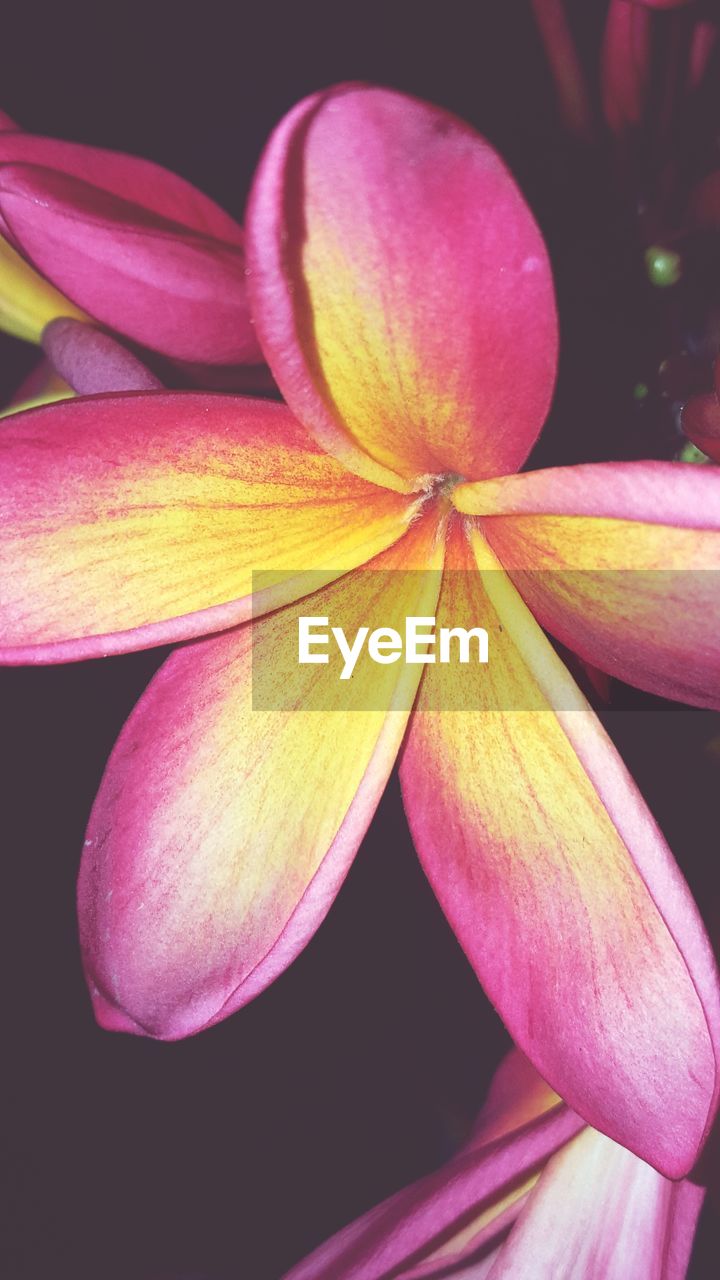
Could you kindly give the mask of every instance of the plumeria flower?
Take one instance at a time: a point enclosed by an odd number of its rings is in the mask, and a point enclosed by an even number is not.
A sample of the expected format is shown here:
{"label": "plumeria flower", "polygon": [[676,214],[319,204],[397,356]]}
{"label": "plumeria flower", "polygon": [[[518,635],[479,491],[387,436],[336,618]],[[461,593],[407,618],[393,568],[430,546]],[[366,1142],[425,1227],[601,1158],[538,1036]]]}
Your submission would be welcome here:
{"label": "plumeria flower", "polygon": [[389,1198],[343,1230],[290,1270],[284,1280],[409,1280],[576,1280],[681,1280],[686,1274],[705,1189],[689,1181],[671,1182],[627,1150],[585,1125],[545,1084],[516,1050],[502,1062],[469,1142],[441,1169]]}
{"label": "plumeria flower", "polygon": [[150,350],[181,361],[212,365],[258,364],[261,358],[248,310],[242,228],[215,203],[183,179],[145,159],[24,133],[6,116],[0,114],[0,328],[31,341],[39,341],[45,325],[57,317],[93,319]]}
{"label": "plumeria flower", "polygon": [[[288,406],[237,397],[158,393],[78,399],[11,418],[2,429],[2,658],[8,663],[66,662],[181,640],[131,715],[109,760],[87,831],[79,882],[81,946],[97,1017],[105,1027],[174,1040],[218,1022],[261,992],[298,954],[327,912],[357,850],[402,745],[401,778],[406,810],[422,864],[469,959],[516,1041],[553,1088],[586,1120],[672,1176],[683,1176],[694,1160],[717,1107],[718,983],[711,949],[671,853],[616,751],[543,632],[545,626],[586,661],[653,692],[701,705],[720,706],[720,638],[714,569],[720,568],[720,474],[675,463],[602,464],[518,474],[546,415],[554,383],[557,336],[551,273],[541,235],[510,175],[492,149],[462,121],[394,92],[348,85],[302,101],[274,131],[257,174],[247,218],[249,280],[259,337]],[[297,632],[297,600],[310,570],[317,590],[302,612],[401,626],[407,616],[436,615],[438,624],[471,618],[492,638],[487,667],[432,666],[392,664],[361,675],[359,710],[341,700],[254,708],[252,671],[269,669]],[[272,575],[253,596],[252,570]]]}

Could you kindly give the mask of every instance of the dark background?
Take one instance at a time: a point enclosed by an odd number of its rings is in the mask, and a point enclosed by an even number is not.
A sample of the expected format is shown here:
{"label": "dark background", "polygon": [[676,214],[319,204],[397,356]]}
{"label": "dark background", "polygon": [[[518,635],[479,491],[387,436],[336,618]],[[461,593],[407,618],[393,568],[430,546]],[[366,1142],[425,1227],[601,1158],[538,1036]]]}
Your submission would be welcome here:
{"label": "dark background", "polygon": [[[165,651],[63,667],[0,673],[0,726],[5,964],[2,1006],[5,1076],[0,1116],[6,1173],[3,1279],[144,1280],[272,1280],[331,1232],[387,1194],[445,1159],[464,1135],[507,1041],[424,881],[406,831],[396,784],[391,785],[337,903],[305,953],[272,988],[229,1021],[187,1042],[165,1045],[104,1032],[95,1027],[80,970],[74,914],[74,880],[89,808],[113,739]],[[336,81],[360,78],[410,91],[459,112],[489,137],[511,164],[542,224],[555,264],[563,329],[563,356],[555,407],[535,463],[641,456],[671,457],[678,444],[673,406],[657,373],[662,359],[702,343],[717,275],[714,245],[688,241],[684,282],[668,297],[649,287],[632,213],[634,193],[617,188],[607,148],[572,144],[559,122],[551,82],[525,2],[482,4],[316,4],[117,6],[32,5],[3,15],[0,57],[0,105],[27,129],[149,156],[187,177],[240,217],[253,167],[271,127],[300,96]],[[711,744],[720,733],[719,717],[675,707],[615,686],[606,721],[663,827],[717,938],[720,921],[714,880],[720,759]],[[689,124],[683,152],[688,173],[709,163],[720,116],[710,94]],[[6,398],[38,357],[29,347],[0,336],[0,393]],[[596,63],[604,3],[586,4],[578,36],[589,65]],[[712,1211],[703,1219],[692,1275],[712,1276]],[[641,404],[632,394],[639,380],[650,388]]]}

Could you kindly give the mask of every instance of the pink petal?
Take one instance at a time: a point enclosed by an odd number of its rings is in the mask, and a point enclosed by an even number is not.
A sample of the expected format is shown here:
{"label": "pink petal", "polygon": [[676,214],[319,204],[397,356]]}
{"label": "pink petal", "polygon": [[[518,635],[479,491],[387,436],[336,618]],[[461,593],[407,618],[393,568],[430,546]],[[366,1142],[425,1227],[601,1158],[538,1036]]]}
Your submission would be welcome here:
{"label": "pink petal", "polygon": [[19,131],[19,127],[15,123],[6,113],[0,110],[0,133]]}
{"label": "pink petal", "polygon": [[148,160],[107,150],[21,132],[14,126],[15,132],[0,139],[0,164],[15,164],[39,166],[79,179],[103,191],[117,196],[176,224],[205,236],[239,247],[243,246],[243,232],[237,222],[213,201],[184,179]]}
{"label": "pink petal", "polygon": [[216,240],[121,197],[57,171],[31,164],[5,164],[0,167],[0,210],[16,243],[37,269],[61,291],[98,320],[143,345],[175,358],[221,364],[258,362],[259,352],[247,309],[243,250],[236,244]]}
{"label": "pink petal", "polygon": [[[538,1094],[544,1086],[517,1050],[502,1063],[471,1143],[436,1173],[399,1192],[343,1230],[291,1270],[284,1280],[448,1280],[475,1280],[504,1277],[508,1280],[636,1280],[684,1280],[704,1191],[690,1182],[672,1183],[624,1149],[586,1126],[578,1130],[578,1120],[566,1107],[546,1109]],[[537,1139],[550,1140],[543,1154],[538,1151]],[[523,1125],[517,1123],[520,1114],[528,1116]]]}
{"label": "pink petal", "polygon": [[[546,1098],[527,1108],[527,1101],[543,1087],[535,1076],[527,1098],[513,1089],[505,1107],[498,1107],[493,1096],[481,1114],[476,1137],[445,1166],[394,1195],[351,1224],[290,1270],[284,1280],[382,1280],[395,1275],[405,1280],[428,1276],[455,1276],[469,1248],[473,1254],[501,1234],[517,1211],[516,1201],[509,1218],[501,1207],[517,1185],[583,1126],[581,1120],[564,1106],[548,1105]],[[518,1056],[512,1054],[500,1070],[504,1073]],[[527,1118],[518,1124],[518,1116],[527,1109]],[[471,1267],[468,1277],[476,1275]]]}
{"label": "pink petal", "polygon": [[451,572],[444,580],[436,625],[484,626],[489,634],[489,665],[427,665],[403,753],[401,778],[406,809],[420,858],[442,906],[476,972],[516,1042],[547,1081],[585,1119],[672,1177],[682,1176],[694,1163],[717,1108],[716,1045],[720,1044],[720,994],[715,963],[695,906],[661,835],[609,739],[487,546],[474,533],[472,560],[456,534],[449,551]]}
{"label": "pink petal", "polygon": [[310,97],[293,109],[274,132],[258,170],[247,216],[249,284],[261,345],[288,404],[324,446],[357,472],[394,487],[414,487],[428,473],[454,472],[473,477],[515,469],[526,456],[542,424],[553,388],[557,337],[551,273],[542,238],[517,187],[497,155],[469,126],[440,110],[391,91],[350,84]]}
{"label": "pink petal", "polygon": [[601,81],[603,108],[607,122],[614,132],[621,133],[628,125],[637,126],[641,123],[647,103],[650,78],[652,15],[633,5],[629,0],[610,0],[602,49]]}
{"label": "pink petal", "polygon": [[73,317],[84,321],[88,317],[30,265],[10,243],[2,232],[6,230],[0,217],[0,330],[24,341],[39,343],[43,329],[54,319],[60,317]]}
{"label": "pink petal", "polygon": [[[111,757],[88,827],[78,889],[84,961],[98,1020],[106,1027],[176,1040],[228,1016],[261,991],[295,958],[326,914],[360,843],[393,765],[405,727],[420,669],[402,665],[377,667],[367,676],[382,707],[399,697],[393,709],[343,711],[343,692],[338,680],[321,706],[314,701],[317,666],[304,681],[283,668],[283,682],[291,685],[290,708],[254,707],[253,672],[275,668],[284,645],[297,644],[297,617],[309,607],[305,602],[233,631],[176,650],[161,669],[127,723]],[[382,574],[356,571],[312,597],[312,608],[329,616],[353,617],[355,630],[364,620],[382,578],[382,607],[389,625],[409,612],[435,607],[438,574],[385,572],[403,567],[427,568],[437,558],[435,520],[419,520],[400,542],[369,565]]]}
{"label": "pink petal", "polygon": [[525,1055],[514,1047],[505,1055],[494,1075],[484,1104],[476,1119],[472,1134],[472,1145],[484,1146],[524,1126],[557,1106],[560,1101],[559,1097],[539,1075]]}
{"label": "pink petal", "polygon": [[528,473],[478,485],[458,487],[454,496],[459,509],[482,516],[483,533],[541,624],[587,662],[644,690],[697,705],[720,707],[720,631],[717,625],[720,591],[720,473],[714,468],[659,462],[593,464]]}
{"label": "pink petal", "polygon": [[157,390],[163,389],[163,384],[140,360],[113,338],[86,324],[67,318],[60,318],[47,325],[42,336],[42,345],[54,368],[79,396],[113,392]]}
{"label": "pink petal", "polygon": [[702,83],[708,70],[718,39],[718,29],[717,22],[708,21],[697,21],[692,34],[688,70],[688,87],[692,90],[698,89]]}
{"label": "pink petal", "polygon": [[[546,1277],[558,1280],[580,1277],[584,1280],[625,1280],[644,1277],[660,1280],[680,1280],[685,1274],[668,1255],[668,1233],[679,1188],[641,1160],[606,1137],[588,1128],[552,1157],[526,1201],[508,1239],[487,1274],[490,1280],[516,1280],[520,1277]],[[701,1194],[687,1197],[696,1219],[702,1198]]]}
{"label": "pink petal", "polygon": [[689,1180],[684,1180],[673,1185],[668,1220],[667,1255],[662,1280],[685,1280],[690,1262],[696,1228],[705,1196],[705,1188]]}
{"label": "pink petal", "polygon": [[46,358],[42,357],[16,390],[10,400],[11,405],[19,405],[24,402],[33,400],[55,390],[62,391],[69,390],[63,379],[59,376]]}
{"label": "pink petal", "polygon": [[365,561],[402,535],[417,510],[414,501],[359,480],[322,452],[283,405],[238,397],[180,393],[152,393],[68,401],[11,418],[0,429],[0,661],[15,663],[67,661],[169,643],[233,626],[250,617],[253,570],[276,570],[278,580],[255,601],[255,612],[278,605],[308,589],[301,571],[324,570],[329,579]]}
{"label": "pink petal", "polygon": [[592,110],[585,76],[568,21],[565,0],[529,0],[532,8],[555,84],[556,93],[564,124],[577,136],[587,141],[592,137]]}

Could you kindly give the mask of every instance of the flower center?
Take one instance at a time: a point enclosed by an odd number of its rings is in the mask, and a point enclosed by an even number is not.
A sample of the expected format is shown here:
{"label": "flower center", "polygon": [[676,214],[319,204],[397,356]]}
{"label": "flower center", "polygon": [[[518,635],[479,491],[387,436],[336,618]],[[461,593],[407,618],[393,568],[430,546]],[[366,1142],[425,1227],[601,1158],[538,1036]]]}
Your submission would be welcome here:
{"label": "flower center", "polygon": [[449,497],[456,486],[461,483],[465,483],[465,478],[458,473],[449,472],[438,474],[430,475],[426,478],[424,486],[428,498],[443,497]]}

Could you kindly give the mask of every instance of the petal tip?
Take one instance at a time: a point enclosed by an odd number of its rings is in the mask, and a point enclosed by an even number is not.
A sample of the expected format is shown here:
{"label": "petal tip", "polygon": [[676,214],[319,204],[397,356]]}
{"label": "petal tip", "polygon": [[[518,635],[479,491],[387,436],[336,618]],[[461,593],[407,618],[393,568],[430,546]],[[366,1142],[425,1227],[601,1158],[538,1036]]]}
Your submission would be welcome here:
{"label": "petal tip", "polygon": [[144,1036],[148,1035],[147,1030],[135,1021],[113,1003],[101,992],[92,978],[88,977],[88,985],[93,1011],[97,1024],[104,1030],[114,1032],[123,1032],[129,1034]]}

